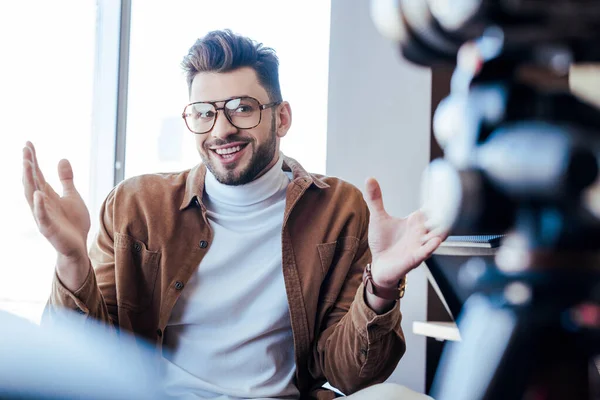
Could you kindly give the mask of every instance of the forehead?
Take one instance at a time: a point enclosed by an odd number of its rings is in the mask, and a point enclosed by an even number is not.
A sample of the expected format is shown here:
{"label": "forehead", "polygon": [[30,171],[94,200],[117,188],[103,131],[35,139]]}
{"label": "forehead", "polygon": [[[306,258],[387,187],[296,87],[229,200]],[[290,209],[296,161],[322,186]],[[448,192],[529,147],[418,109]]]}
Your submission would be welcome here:
{"label": "forehead", "polygon": [[246,67],[222,73],[216,72],[201,72],[196,75],[192,82],[190,94],[190,102],[207,101],[216,101],[238,96],[249,96],[254,97],[262,103],[268,102],[268,96],[265,89],[260,84],[255,70],[249,67]]}

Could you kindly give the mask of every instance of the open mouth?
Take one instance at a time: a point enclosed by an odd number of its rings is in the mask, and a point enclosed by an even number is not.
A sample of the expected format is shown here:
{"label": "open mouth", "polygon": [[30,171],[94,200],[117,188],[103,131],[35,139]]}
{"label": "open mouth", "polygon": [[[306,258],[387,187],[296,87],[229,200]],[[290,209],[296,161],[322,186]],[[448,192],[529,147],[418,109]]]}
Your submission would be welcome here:
{"label": "open mouth", "polygon": [[212,149],[210,150],[223,162],[231,162],[235,161],[240,158],[244,154],[244,149],[248,146],[248,142],[243,144],[240,144],[228,147]]}

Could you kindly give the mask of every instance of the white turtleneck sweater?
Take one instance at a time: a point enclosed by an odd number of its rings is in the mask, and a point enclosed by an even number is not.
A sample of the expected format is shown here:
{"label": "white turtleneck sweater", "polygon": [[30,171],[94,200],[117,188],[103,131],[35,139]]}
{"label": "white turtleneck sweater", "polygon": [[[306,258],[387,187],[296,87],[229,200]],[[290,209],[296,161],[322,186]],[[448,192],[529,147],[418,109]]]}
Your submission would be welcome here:
{"label": "white turtleneck sweater", "polygon": [[282,269],[281,235],[287,187],[292,176],[282,171],[283,158],[280,153],[278,163],[259,178],[246,185],[235,186],[223,185],[208,170],[206,176],[204,202],[210,224],[214,232],[213,243],[195,273],[187,284],[174,308],[165,332],[165,344],[173,351],[164,355],[165,388],[168,394],[185,399],[298,399],[300,394],[294,384],[295,367],[293,341],[288,304]]}

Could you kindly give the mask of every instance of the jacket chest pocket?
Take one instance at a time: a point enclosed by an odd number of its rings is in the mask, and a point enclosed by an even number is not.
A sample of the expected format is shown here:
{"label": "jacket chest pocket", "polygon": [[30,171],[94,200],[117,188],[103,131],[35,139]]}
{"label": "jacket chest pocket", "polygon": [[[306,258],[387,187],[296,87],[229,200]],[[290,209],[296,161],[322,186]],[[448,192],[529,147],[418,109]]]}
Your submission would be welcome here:
{"label": "jacket chest pocket", "polygon": [[139,312],[146,310],[152,303],[158,274],[160,255],[160,251],[150,251],[144,243],[130,236],[118,233],[115,233],[115,281],[118,306],[134,311]]}
{"label": "jacket chest pocket", "polygon": [[319,244],[317,246],[322,270],[323,278],[327,276],[330,271],[331,267],[339,265],[340,269],[345,269],[347,274],[347,271],[351,265],[358,249],[359,241],[356,237],[340,237],[337,241]]}

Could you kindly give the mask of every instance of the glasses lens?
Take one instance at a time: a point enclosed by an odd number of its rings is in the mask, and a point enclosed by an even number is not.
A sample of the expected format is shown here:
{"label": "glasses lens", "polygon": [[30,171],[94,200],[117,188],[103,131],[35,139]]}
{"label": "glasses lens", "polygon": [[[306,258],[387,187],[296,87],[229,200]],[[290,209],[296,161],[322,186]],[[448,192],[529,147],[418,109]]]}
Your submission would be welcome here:
{"label": "glasses lens", "polygon": [[247,129],[255,127],[260,121],[260,105],[255,99],[249,98],[236,98],[226,102],[224,109],[233,125],[240,129]]}
{"label": "glasses lens", "polygon": [[215,107],[208,103],[196,103],[187,106],[184,112],[184,117],[188,127],[192,131],[196,133],[204,133],[209,131],[213,126],[216,113]]}

